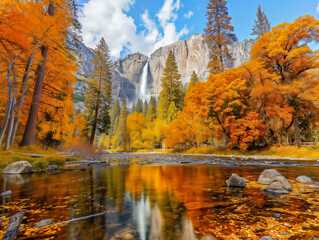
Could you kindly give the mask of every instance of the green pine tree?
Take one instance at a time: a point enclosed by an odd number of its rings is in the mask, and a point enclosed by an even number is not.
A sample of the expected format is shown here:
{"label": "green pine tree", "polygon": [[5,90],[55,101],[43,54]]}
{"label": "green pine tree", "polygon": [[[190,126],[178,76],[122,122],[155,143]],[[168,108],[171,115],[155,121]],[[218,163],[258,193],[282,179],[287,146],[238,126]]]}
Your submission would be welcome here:
{"label": "green pine tree", "polygon": [[94,68],[91,79],[88,83],[87,91],[85,97],[85,105],[86,109],[85,114],[88,126],[91,132],[90,144],[93,144],[97,129],[102,133],[107,133],[110,127],[111,120],[109,113],[110,107],[112,100],[111,66],[110,53],[109,49],[103,37],[94,51],[95,57],[92,61]]}
{"label": "green pine tree", "polygon": [[190,81],[187,89],[186,94],[190,92],[192,88],[196,85],[197,82],[199,82],[199,79],[196,73],[195,72],[194,70],[193,73],[192,73]]}
{"label": "green pine tree", "polygon": [[160,118],[165,119],[167,119],[168,113],[168,109],[171,104],[173,101],[177,110],[181,110],[183,106],[183,95],[182,86],[181,79],[180,81],[181,76],[178,72],[178,68],[172,51],[170,51],[166,63],[166,67],[165,67],[162,79],[162,90],[160,94],[158,111]]}
{"label": "green pine tree", "polygon": [[143,106],[143,113],[145,117],[146,115],[149,107],[148,106],[148,105],[147,101],[145,99]]}
{"label": "green pine tree", "polygon": [[135,103],[133,103],[131,111],[131,113],[134,113],[136,111],[136,107]]}
{"label": "green pine tree", "polygon": [[258,39],[259,38],[266,33],[270,31],[271,27],[270,28],[270,23],[266,15],[262,10],[260,5],[259,4],[257,11],[257,20],[254,20],[255,24],[252,30],[251,36],[252,35],[256,35]]}
{"label": "green pine tree", "polygon": [[142,113],[143,111],[143,103],[141,99],[139,97],[136,104],[136,109],[134,110],[138,113]]}
{"label": "green pine tree", "polygon": [[174,102],[172,101],[168,109],[167,116],[168,114],[167,118],[167,122],[170,123],[174,120],[176,119],[178,110],[176,107]]}
{"label": "green pine tree", "polygon": [[124,98],[123,97],[121,105],[121,109],[119,117],[118,125],[117,130],[115,136],[115,143],[118,147],[122,148],[127,149],[128,141],[127,125],[127,120],[128,112],[126,106],[126,99]]}

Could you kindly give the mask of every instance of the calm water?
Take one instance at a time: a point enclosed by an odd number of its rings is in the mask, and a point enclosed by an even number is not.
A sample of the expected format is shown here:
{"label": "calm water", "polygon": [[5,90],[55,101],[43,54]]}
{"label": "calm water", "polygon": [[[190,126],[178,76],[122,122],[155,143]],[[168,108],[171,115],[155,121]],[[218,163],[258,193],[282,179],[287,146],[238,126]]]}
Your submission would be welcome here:
{"label": "calm water", "polygon": [[[315,236],[317,230],[315,224],[304,226],[302,222],[315,221],[316,211],[319,211],[318,205],[309,204],[305,199],[319,199],[318,191],[307,191],[301,196],[293,196],[298,192],[295,187],[295,193],[279,198],[272,196],[266,196],[253,182],[244,190],[233,190],[226,187],[225,181],[233,172],[255,182],[264,168],[251,166],[238,168],[207,165],[160,166],[152,165],[129,165],[98,168],[90,168],[85,171],[66,172],[54,174],[34,174],[30,177],[26,176],[1,176],[0,192],[11,189],[13,193],[10,198],[2,198],[0,208],[2,216],[8,217],[20,210],[26,210],[27,218],[22,222],[27,229],[42,219],[50,219],[57,222],[103,212],[107,214],[80,221],[73,221],[61,229],[54,239],[123,239],[132,235],[136,239],[205,239],[239,239],[255,239],[246,236],[262,236],[273,231],[280,225],[284,228],[277,231],[286,231],[302,225],[302,230],[305,234],[311,232]],[[275,168],[291,181],[300,175],[308,175],[319,182],[319,167],[301,166],[297,167]],[[270,216],[278,212],[282,213],[283,217],[277,220]],[[313,239],[306,235],[302,235],[288,239]],[[291,214],[297,212],[301,214]]]}

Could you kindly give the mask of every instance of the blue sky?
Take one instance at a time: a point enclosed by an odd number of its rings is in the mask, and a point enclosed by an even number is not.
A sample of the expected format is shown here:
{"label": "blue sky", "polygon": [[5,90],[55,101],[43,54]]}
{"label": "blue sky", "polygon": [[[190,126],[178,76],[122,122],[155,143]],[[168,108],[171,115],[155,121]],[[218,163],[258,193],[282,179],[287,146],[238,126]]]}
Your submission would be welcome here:
{"label": "blue sky", "polygon": [[[83,35],[85,43],[93,48],[102,36],[106,39],[114,58],[122,57],[131,52],[139,52],[148,55],[157,48],[174,42],[178,40],[185,39],[195,33],[203,33],[206,23],[206,8],[208,0],[133,0],[78,0],[83,7],[81,21],[83,25]],[[256,11],[259,3],[265,12],[272,26],[285,22],[291,22],[301,15],[309,14],[318,18],[319,16],[317,9],[318,5],[318,0],[229,0],[228,3],[229,14],[232,18],[232,23],[235,28],[235,33],[240,41],[251,37],[250,32],[256,18]]]}

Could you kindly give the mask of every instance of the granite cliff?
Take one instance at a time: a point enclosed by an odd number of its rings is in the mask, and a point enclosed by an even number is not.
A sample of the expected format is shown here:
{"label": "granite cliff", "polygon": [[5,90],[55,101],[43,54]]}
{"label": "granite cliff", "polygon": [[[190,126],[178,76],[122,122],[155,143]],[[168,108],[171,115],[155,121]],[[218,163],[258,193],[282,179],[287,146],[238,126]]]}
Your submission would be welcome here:
{"label": "granite cliff", "polygon": [[[185,40],[180,41],[158,49],[148,57],[140,53],[128,54],[125,58],[114,62],[112,69],[112,87],[114,97],[125,98],[131,103],[135,101],[141,94],[142,76],[146,77],[146,90],[149,96],[158,96],[161,90],[161,80],[167,57],[169,51],[173,51],[176,60],[183,85],[187,85],[194,70],[202,81],[206,81],[209,75],[207,67],[209,60],[209,51],[204,39],[203,34],[195,34]],[[75,45],[72,50],[79,65],[78,76],[78,82],[75,86],[75,95],[80,103],[84,95],[86,86],[85,79],[89,77],[92,72],[93,67],[91,61],[94,56],[93,51],[81,43]],[[234,59],[234,67],[237,67],[249,59],[251,49],[255,40],[246,40],[242,42],[237,42],[230,46],[229,49]]]}

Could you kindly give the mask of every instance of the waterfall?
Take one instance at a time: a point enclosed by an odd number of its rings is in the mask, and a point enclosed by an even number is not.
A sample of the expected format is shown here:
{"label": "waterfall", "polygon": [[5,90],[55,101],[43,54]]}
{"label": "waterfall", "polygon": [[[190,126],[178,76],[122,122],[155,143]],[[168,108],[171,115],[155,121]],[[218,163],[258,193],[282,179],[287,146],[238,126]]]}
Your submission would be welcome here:
{"label": "waterfall", "polygon": [[143,102],[149,98],[148,96],[147,89],[148,72],[149,61],[148,63],[148,60],[143,68],[142,74],[140,82],[139,94],[138,94],[140,99],[141,98]]}

